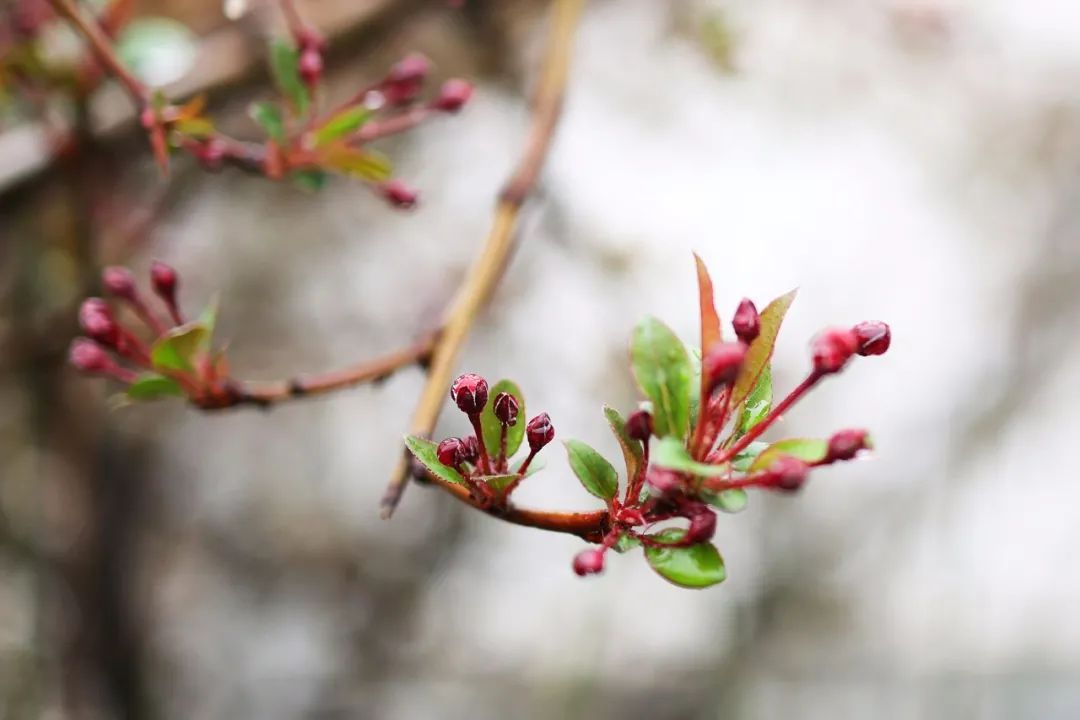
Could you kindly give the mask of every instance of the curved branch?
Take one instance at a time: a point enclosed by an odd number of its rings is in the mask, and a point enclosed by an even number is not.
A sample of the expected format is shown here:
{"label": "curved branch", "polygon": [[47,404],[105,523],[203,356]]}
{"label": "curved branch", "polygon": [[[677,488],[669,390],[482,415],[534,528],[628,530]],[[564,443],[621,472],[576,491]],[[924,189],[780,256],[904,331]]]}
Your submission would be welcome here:
{"label": "curved branch", "polygon": [[[554,0],[546,54],[533,104],[533,122],[520,163],[500,192],[493,223],[483,250],[475,262],[458,294],[433,353],[427,380],[414,415],[411,428],[412,434],[426,437],[432,433],[442,407],[459,352],[477,316],[501,278],[514,243],[514,234],[520,209],[533,189],[551,143],[563,103],[574,36],[584,0]],[[399,502],[410,475],[410,460],[405,449],[381,501],[383,518],[389,517]]]}

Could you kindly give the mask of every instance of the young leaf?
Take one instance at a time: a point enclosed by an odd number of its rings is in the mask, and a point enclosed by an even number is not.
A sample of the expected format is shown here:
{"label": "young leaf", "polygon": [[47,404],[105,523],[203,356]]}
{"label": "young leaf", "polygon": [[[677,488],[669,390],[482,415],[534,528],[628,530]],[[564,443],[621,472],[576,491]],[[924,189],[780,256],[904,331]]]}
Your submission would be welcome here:
{"label": "young leaf", "polygon": [[516,474],[497,474],[499,475],[481,476],[478,479],[484,482],[495,491],[500,493],[514,481],[518,478]]}
{"label": "young leaf", "polygon": [[[533,459],[524,477],[529,477],[544,469],[546,466],[544,459],[538,457]],[[519,460],[510,466],[510,474],[517,474],[520,470],[520,468],[524,462],[525,458],[524,457]]]}
{"label": "young leaf", "polygon": [[212,337],[216,327],[220,298],[216,293],[203,309],[200,314],[196,322],[198,325],[202,325],[206,330],[206,334],[202,344],[199,349],[205,351],[209,351]]}
{"label": "young leaf", "polygon": [[628,480],[635,477],[643,457],[642,443],[629,437],[626,430],[626,420],[614,409],[605,405],[603,409],[606,418],[623,452]]}
{"label": "young leaf", "polygon": [[617,472],[611,464],[597,452],[585,443],[577,440],[569,440],[564,442],[567,451],[569,463],[572,469],[586,490],[591,494],[608,502],[614,498],[618,490],[618,477]]}
{"label": "young leaf", "polygon": [[374,152],[348,146],[342,143],[334,143],[321,150],[320,155],[324,167],[371,182],[381,182],[389,179],[392,169],[390,162],[383,156]]}
{"label": "young leaf", "polygon": [[767,363],[764,367],[753,389],[747,398],[740,414],[736,429],[736,436],[740,436],[745,434],[767,416],[772,407],[773,390],[772,385],[771,364]]}
{"label": "young leaf", "polygon": [[201,323],[193,322],[171,329],[157,341],[153,345],[151,349],[151,363],[155,369],[168,371],[189,372],[193,371],[194,356],[203,349],[209,337],[209,329]]}
{"label": "young leaf", "polygon": [[694,461],[682,442],[672,436],[661,439],[654,447],[650,463],[660,467],[705,477],[723,477],[731,470],[727,463],[713,465]]}
{"label": "young leaf", "polygon": [[701,498],[708,504],[724,512],[731,513],[737,513],[742,511],[747,506],[749,498],[747,492],[741,488],[735,488],[717,493],[706,490],[701,490]]}
{"label": "young leaf", "polygon": [[249,116],[262,127],[270,139],[280,144],[285,142],[285,132],[284,121],[278,106],[268,102],[258,102],[252,104],[249,109]]}
{"label": "young leaf", "polygon": [[327,176],[325,172],[317,169],[307,169],[293,172],[290,177],[297,186],[305,190],[312,192],[316,192],[322,189],[325,185],[327,181]]}
{"label": "young leaf", "polygon": [[405,444],[414,457],[426,468],[435,475],[444,481],[457,484],[466,484],[464,478],[454,469],[439,462],[437,454],[437,445],[429,440],[410,435],[405,437]]}
{"label": "young leaf", "polygon": [[751,344],[732,391],[730,406],[737,409],[748,396],[765,367],[769,363],[782,322],[798,291],[793,290],[769,303],[760,314],[761,329],[759,335]]}
{"label": "young leaf", "polygon": [[172,127],[178,132],[189,137],[197,139],[203,139],[211,137],[215,131],[215,127],[212,121],[206,118],[198,117],[194,118],[177,120]]}
{"label": "young leaf", "polygon": [[631,360],[634,376],[641,390],[653,403],[654,426],[656,435],[660,437],[671,435],[685,440],[688,430],[692,371],[686,348],[673,331],[657,319],[649,317],[637,325],[633,333],[631,345]]}
{"label": "young leaf", "polygon": [[362,127],[372,117],[372,110],[362,105],[355,105],[341,111],[332,117],[314,133],[315,146],[321,146],[350,134]]}
{"label": "young leaf", "polygon": [[732,468],[740,472],[747,472],[754,461],[770,444],[764,441],[754,441],[746,448],[735,456],[732,460]]}
{"label": "young leaf", "polygon": [[507,444],[506,448],[507,458],[512,457],[521,445],[525,432],[526,419],[525,400],[520,388],[512,381],[504,379],[494,384],[489,390],[489,401],[481,412],[481,425],[484,445],[489,455],[493,457],[498,455],[502,425],[494,414],[494,398],[500,393],[508,393],[517,399],[519,409],[517,422],[507,428]]}
{"label": "young leaf", "polygon": [[718,314],[715,309],[713,284],[709,273],[704,263],[695,252],[694,256],[696,264],[699,293],[699,299],[701,330],[701,345],[703,353],[722,340],[722,329]]}
{"label": "young leaf", "polygon": [[[726,571],[723,560],[718,550],[710,543],[706,542],[684,547],[645,546],[645,557],[650,565],[661,577],[678,586],[694,589],[704,588],[722,582],[726,577]],[[663,542],[677,542],[685,536],[685,531],[677,528],[668,528],[650,537]]]}
{"label": "young leaf", "polygon": [[179,384],[174,380],[156,373],[147,372],[140,375],[137,380],[128,387],[126,393],[128,398],[135,400],[152,400],[167,396],[176,396],[183,397],[184,393]]}
{"label": "young leaf", "polygon": [[641,546],[641,540],[637,537],[628,533],[622,533],[611,548],[619,553],[625,553],[630,550]]}
{"label": "young leaf", "polygon": [[299,73],[299,51],[281,39],[275,39],[271,42],[270,53],[270,62],[275,83],[284,96],[288,99],[292,107],[297,115],[303,115],[307,110],[309,99],[308,90]]}
{"label": "young leaf", "polygon": [[773,443],[760,453],[750,466],[748,472],[755,472],[768,469],[775,460],[782,455],[792,456],[808,463],[814,463],[825,458],[828,451],[828,445],[827,441],[817,439],[795,438],[790,438]]}

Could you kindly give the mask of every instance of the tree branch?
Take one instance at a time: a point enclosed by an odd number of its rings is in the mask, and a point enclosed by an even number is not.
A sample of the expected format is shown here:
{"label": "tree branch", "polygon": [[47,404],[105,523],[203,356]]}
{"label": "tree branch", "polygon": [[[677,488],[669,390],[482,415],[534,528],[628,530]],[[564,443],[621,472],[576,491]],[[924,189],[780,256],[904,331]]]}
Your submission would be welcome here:
{"label": "tree branch", "polygon": [[[460,349],[468,335],[474,321],[503,274],[513,244],[519,211],[532,190],[552,140],[562,106],[574,36],[584,0],[554,0],[546,53],[533,103],[533,122],[520,163],[500,192],[493,223],[483,250],[475,262],[459,292],[433,353],[427,380],[412,421],[411,433],[425,437],[431,434],[440,413]],[[400,500],[410,474],[410,458],[403,448],[403,455],[388,485],[381,503],[383,517],[389,517]]]}

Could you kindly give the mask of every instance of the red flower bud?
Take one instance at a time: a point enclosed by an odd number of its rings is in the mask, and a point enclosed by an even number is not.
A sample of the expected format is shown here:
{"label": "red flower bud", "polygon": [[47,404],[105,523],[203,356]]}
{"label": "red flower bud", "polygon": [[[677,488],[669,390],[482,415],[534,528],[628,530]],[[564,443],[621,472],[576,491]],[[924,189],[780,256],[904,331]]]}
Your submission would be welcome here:
{"label": "red flower bud", "polygon": [[555,436],[555,431],[549,415],[545,412],[532,418],[528,423],[526,427],[526,433],[531,452],[537,452],[552,441]]}
{"label": "red flower bud", "polygon": [[218,171],[223,167],[225,158],[227,153],[227,146],[220,138],[210,138],[205,141],[192,147],[192,154],[205,169],[211,171]]}
{"label": "red flower bud", "polygon": [[473,92],[473,87],[469,82],[459,79],[452,79],[445,82],[440,89],[439,96],[432,105],[436,109],[445,112],[457,112],[468,102]]}
{"label": "red flower bud", "polygon": [[835,433],[829,440],[826,461],[843,461],[853,459],[859,451],[865,449],[870,449],[872,445],[868,433],[862,429],[845,429]]}
{"label": "red flower bud", "polygon": [[488,385],[486,380],[477,374],[467,373],[458,377],[451,386],[450,397],[457,405],[460,410],[468,415],[472,415],[480,413],[486,405],[488,398]]}
{"label": "red flower bud", "polygon": [[821,332],[813,339],[811,347],[814,369],[819,372],[827,374],[839,372],[847,363],[858,347],[858,341],[854,332],[848,329],[830,328]]}
{"label": "red flower bud", "polygon": [[106,372],[115,366],[115,362],[100,345],[93,341],[85,338],[76,338],[71,344],[69,350],[69,363],[81,372],[94,373]]}
{"label": "red flower bud", "polygon": [[326,38],[316,30],[309,27],[300,28],[297,38],[299,49],[304,50],[309,50],[324,51],[327,46]]}
{"label": "red flower bud", "polygon": [[504,425],[512,426],[516,424],[519,411],[519,405],[517,400],[512,394],[501,392],[495,396],[493,403],[493,409],[495,417]]}
{"label": "red flower bud", "polygon": [[119,329],[114,320],[108,304],[100,298],[87,298],[80,307],[79,314],[79,320],[80,326],[89,338],[108,347],[115,347],[119,337]]}
{"label": "red flower bud", "polygon": [[738,339],[744,343],[750,344],[760,335],[760,316],[755,305],[750,299],[744,298],[739,304],[733,317],[732,325]]}
{"label": "red flower bud", "polygon": [[171,306],[175,305],[178,282],[178,274],[175,269],[168,265],[159,261],[154,261],[151,266],[150,273],[152,286],[155,293]]}
{"label": "red flower bud", "polygon": [[469,436],[461,440],[461,462],[474,463],[478,459],[480,446],[479,442],[475,436]]}
{"label": "red flower bud", "polygon": [[866,321],[855,325],[852,329],[857,339],[857,353],[862,356],[882,355],[889,349],[891,342],[891,331],[888,324],[878,321]]}
{"label": "red flower bud", "polygon": [[605,557],[603,550],[597,548],[589,548],[577,554],[573,561],[573,571],[579,576],[583,576],[602,573],[604,569]]}
{"label": "red flower bud", "polygon": [[122,298],[130,300],[134,298],[137,292],[133,275],[127,268],[118,266],[111,266],[104,269],[102,275],[102,282],[104,289],[110,294]]}
{"label": "red flower bud", "polygon": [[418,198],[418,192],[400,180],[391,180],[379,185],[379,190],[383,197],[393,206],[404,209],[409,209],[415,206]]}
{"label": "red flower bud", "polygon": [[313,47],[308,47],[301,52],[298,64],[298,71],[305,84],[309,87],[313,87],[319,83],[323,70],[323,59],[319,50]]}
{"label": "red flower bud", "polygon": [[425,56],[418,54],[412,54],[407,56],[393,66],[382,84],[382,91],[388,104],[394,106],[406,104],[412,101],[418,93],[430,69],[430,64]]}
{"label": "red flower bud", "polygon": [[741,368],[747,352],[747,346],[742,343],[717,343],[710,348],[703,359],[703,373],[707,380],[707,390],[710,394],[719,387],[734,382]]}
{"label": "red flower bud", "polygon": [[633,439],[646,442],[653,433],[653,416],[647,410],[638,410],[631,414],[626,422],[626,430],[628,435]]}
{"label": "red flower bud", "polygon": [[683,541],[688,544],[695,544],[708,541],[712,538],[715,532],[717,520],[717,516],[713,511],[706,508],[702,508],[690,516],[690,523]]}
{"label": "red flower bud", "polygon": [[774,477],[773,486],[787,492],[796,492],[804,485],[809,473],[809,465],[805,462],[794,457],[783,455],[776,459],[770,466],[768,470]]}
{"label": "red flower bud", "polygon": [[450,467],[456,468],[462,463],[462,441],[457,438],[447,438],[440,442],[437,447],[437,455],[439,462]]}

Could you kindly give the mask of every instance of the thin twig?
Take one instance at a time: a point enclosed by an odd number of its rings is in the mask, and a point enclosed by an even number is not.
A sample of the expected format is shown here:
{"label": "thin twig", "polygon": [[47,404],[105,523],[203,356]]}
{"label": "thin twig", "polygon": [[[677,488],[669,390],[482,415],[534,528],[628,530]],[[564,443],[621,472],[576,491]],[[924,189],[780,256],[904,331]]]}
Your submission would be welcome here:
{"label": "thin twig", "polygon": [[349,367],[323,374],[278,381],[252,382],[228,381],[221,396],[208,398],[205,404],[199,404],[203,409],[218,410],[241,405],[251,405],[266,407],[292,399],[322,394],[366,383],[384,380],[395,372],[413,365],[425,365],[430,357],[439,333],[430,333],[413,344],[380,357]]}
{"label": "thin twig", "polygon": [[150,94],[146,86],[135,77],[124,65],[117,55],[110,39],[97,21],[88,20],[78,8],[72,0],[50,0],[50,4],[59,15],[69,20],[87,41],[97,59],[123,86],[140,110],[149,104]]}
{"label": "thin twig", "polygon": [[[520,209],[534,187],[553,137],[563,103],[574,36],[584,0],[554,0],[546,54],[533,104],[533,122],[520,163],[501,191],[492,226],[483,250],[471,269],[451,310],[433,354],[427,380],[414,415],[411,428],[413,434],[427,437],[431,434],[445,400],[446,389],[450,382],[459,351],[477,315],[501,278],[510,252],[514,244],[514,234]],[[410,460],[405,450],[388,486],[381,503],[383,517],[389,517],[398,503],[409,478]]]}

